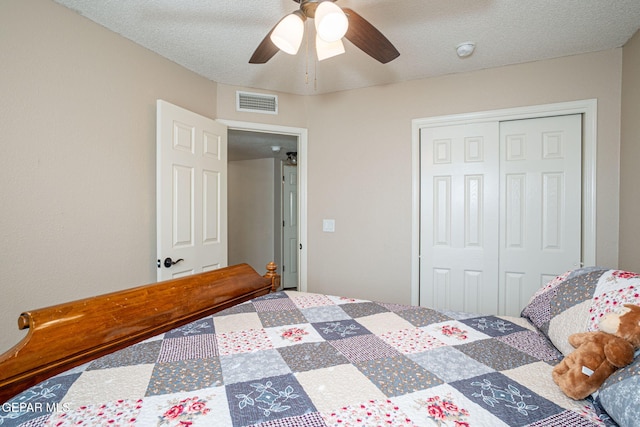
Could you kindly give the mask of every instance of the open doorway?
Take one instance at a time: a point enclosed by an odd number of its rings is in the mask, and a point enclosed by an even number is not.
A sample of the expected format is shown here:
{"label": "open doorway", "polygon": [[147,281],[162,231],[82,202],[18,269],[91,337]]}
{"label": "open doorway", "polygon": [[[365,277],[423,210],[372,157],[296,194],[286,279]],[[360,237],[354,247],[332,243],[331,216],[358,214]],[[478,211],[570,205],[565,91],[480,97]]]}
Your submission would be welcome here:
{"label": "open doorway", "polygon": [[302,247],[300,233],[298,157],[300,134],[270,132],[229,126],[228,135],[228,172],[229,264],[245,262],[260,272],[268,261],[275,261],[282,278],[282,288],[287,289],[301,289],[300,270]]}

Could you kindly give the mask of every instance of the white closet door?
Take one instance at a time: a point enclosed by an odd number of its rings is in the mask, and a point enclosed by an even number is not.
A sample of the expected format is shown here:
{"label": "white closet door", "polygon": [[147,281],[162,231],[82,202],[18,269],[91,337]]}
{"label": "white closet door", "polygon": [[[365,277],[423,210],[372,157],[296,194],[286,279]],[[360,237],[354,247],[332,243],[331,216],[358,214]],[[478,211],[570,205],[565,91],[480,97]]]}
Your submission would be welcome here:
{"label": "white closet door", "polygon": [[421,188],[420,193],[420,305],[438,308],[472,312],[517,315],[535,291],[555,276],[579,265],[581,257],[581,114],[574,115],[500,122],[487,122],[422,128],[420,135]]}
{"label": "white closet door", "polygon": [[420,305],[431,307],[472,312],[497,313],[498,272],[497,265],[499,243],[498,239],[499,127],[497,122],[421,129],[421,216]]}
{"label": "white closet door", "polygon": [[581,258],[581,161],[582,129],[581,114],[502,122],[500,126],[501,144],[500,178],[501,196],[500,218],[501,228],[500,261],[500,312],[510,315],[518,315],[533,293],[555,276],[579,265]]}

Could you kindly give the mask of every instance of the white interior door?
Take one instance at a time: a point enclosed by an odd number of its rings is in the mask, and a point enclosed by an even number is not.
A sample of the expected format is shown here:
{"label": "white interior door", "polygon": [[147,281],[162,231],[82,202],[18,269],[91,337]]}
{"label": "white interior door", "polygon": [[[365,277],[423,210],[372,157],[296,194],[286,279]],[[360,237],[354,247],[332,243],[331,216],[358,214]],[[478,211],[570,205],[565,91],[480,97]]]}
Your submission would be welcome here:
{"label": "white interior door", "polygon": [[283,189],[282,193],[283,203],[283,260],[281,281],[284,288],[297,288],[298,284],[298,213],[297,166],[283,165]]}
{"label": "white interior door", "polygon": [[517,316],[535,291],[557,275],[580,265],[581,257],[581,173],[582,117],[578,114],[571,115],[500,122],[501,154],[500,168],[501,174],[500,222],[501,226],[500,265],[500,313]]}
{"label": "white interior door", "polygon": [[581,114],[575,115],[499,122],[495,121],[422,128],[420,135],[420,305],[439,308],[475,312],[517,315],[536,289],[553,277],[580,264],[581,253],[581,144]]}
{"label": "white interior door", "polygon": [[486,313],[497,313],[498,271],[496,261],[498,257],[498,236],[499,130],[497,123],[478,123],[425,129],[421,130],[421,204],[420,305],[438,308]]}
{"label": "white interior door", "polygon": [[227,127],[215,121],[164,101],[157,100],[157,237],[158,281],[215,269],[227,266]]}

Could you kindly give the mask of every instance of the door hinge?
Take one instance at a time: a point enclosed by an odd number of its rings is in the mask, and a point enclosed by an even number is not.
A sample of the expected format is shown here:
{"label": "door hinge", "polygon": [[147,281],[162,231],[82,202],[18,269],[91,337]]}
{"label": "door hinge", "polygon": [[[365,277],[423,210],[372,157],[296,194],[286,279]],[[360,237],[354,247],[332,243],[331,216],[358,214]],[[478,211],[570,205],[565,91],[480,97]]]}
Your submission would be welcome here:
{"label": "door hinge", "polygon": [[285,270],[285,265],[283,265],[282,267],[282,271],[284,274]]}

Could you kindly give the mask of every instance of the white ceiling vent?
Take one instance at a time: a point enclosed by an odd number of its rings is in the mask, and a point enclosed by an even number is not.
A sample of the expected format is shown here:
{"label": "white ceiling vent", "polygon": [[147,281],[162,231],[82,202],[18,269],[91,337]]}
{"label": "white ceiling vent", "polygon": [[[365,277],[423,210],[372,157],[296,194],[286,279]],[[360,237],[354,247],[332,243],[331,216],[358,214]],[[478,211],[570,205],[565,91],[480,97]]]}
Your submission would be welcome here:
{"label": "white ceiling vent", "polygon": [[263,94],[238,91],[236,93],[236,107],[237,111],[246,112],[252,112],[272,114],[278,114],[278,100],[276,95]]}

